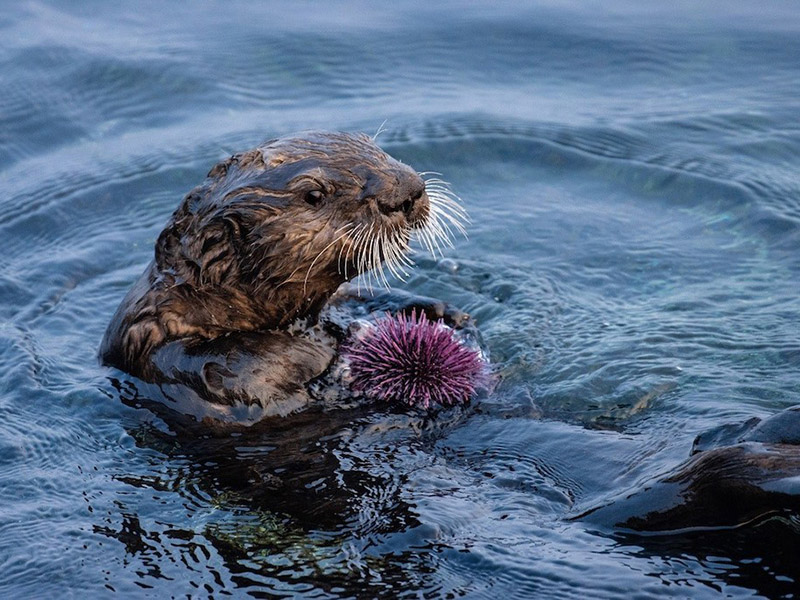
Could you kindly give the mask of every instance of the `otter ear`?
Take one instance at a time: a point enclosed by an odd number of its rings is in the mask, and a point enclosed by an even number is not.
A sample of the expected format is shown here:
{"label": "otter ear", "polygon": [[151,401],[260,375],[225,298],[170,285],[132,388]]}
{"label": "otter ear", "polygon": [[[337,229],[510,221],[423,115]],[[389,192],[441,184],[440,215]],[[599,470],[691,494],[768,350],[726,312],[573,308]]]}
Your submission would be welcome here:
{"label": "otter ear", "polygon": [[285,206],[286,199],[257,194],[250,198],[240,198],[235,202],[198,221],[188,230],[183,232],[180,239],[181,251],[186,263],[191,266],[195,280],[202,285],[223,285],[227,281],[239,281],[242,275],[243,259],[253,253],[253,238],[259,238],[263,227],[267,227],[282,215],[281,207]]}
{"label": "otter ear", "polygon": [[238,257],[244,244],[243,238],[246,226],[236,211],[226,211],[205,220],[203,224],[181,238],[182,253],[194,269],[194,275],[199,285],[220,285],[230,278],[238,275]]}

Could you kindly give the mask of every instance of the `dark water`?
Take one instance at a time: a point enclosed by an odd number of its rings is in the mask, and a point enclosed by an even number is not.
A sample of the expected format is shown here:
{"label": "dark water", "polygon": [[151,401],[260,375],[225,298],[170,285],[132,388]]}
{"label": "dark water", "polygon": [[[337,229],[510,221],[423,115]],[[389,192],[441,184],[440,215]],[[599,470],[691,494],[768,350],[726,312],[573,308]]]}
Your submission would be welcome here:
{"label": "dark water", "polygon": [[[800,537],[789,523],[772,521],[740,530],[653,538],[626,537],[566,519],[675,465],[687,457],[694,435],[722,423],[769,415],[800,400],[800,8],[795,2],[577,2],[493,3],[203,3],[183,8],[164,3],[42,2],[4,3],[0,22],[0,597],[190,596],[679,598],[776,597],[798,592]],[[405,288],[451,301],[475,315],[503,380],[496,391],[464,413],[421,422],[388,412],[302,416],[260,436],[208,440],[167,426],[117,373],[98,366],[94,355],[111,312],[152,255],[154,238],[179,200],[218,159],[276,135],[312,128],[375,131],[386,120],[383,147],[418,170],[443,172],[472,213],[470,233],[441,264],[423,257]]]}

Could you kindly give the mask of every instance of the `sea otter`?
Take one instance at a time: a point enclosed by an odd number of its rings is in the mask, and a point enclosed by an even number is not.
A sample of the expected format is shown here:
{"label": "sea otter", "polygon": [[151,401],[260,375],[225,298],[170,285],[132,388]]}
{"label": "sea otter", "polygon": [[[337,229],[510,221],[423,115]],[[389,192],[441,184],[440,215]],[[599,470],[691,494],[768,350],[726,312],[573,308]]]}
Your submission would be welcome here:
{"label": "sea otter", "polygon": [[[108,327],[99,351],[102,362],[159,386],[166,392],[175,384],[188,389],[215,408],[208,413],[218,419],[254,422],[266,416],[290,413],[309,401],[305,385],[325,371],[336,355],[337,338],[331,327],[314,326],[321,312],[344,282],[363,273],[385,283],[385,271],[399,276],[407,272],[410,239],[414,235],[433,252],[450,242],[449,233],[463,228],[464,211],[440,180],[424,180],[416,171],[385,153],[365,134],[314,132],[270,140],[257,148],[233,156],[213,167],[204,182],[187,194],[158,237],[153,260],[119,306]],[[463,314],[434,300],[395,293],[364,298],[370,308],[401,310],[414,306],[434,316],[463,322]],[[333,304],[341,304],[350,294],[340,291]]]}
{"label": "sea otter", "polygon": [[607,527],[638,532],[670,532],[717,528],[734,528],[775,516],[800,515],[800,405],[784,410],[766,419],[753,418],[741,424],[726,424],[698,436],[694,443],[691,457],[665,474],[656,477],[635,489],[617,494],[614,499],[574,517]]}

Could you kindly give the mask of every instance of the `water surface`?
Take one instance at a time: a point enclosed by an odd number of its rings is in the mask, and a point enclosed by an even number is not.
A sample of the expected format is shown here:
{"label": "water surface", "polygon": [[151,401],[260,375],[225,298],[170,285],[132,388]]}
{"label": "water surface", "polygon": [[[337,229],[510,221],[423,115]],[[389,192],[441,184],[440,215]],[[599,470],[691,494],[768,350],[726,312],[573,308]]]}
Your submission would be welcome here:
{"label": "water surface", "polygon": [[[695,435],[722,423],[769,415],[800,399],[800,10],[794,2],[749,3],[523,2],[487,6],[453,3],[206,3],[188,8],[149,1],[120,6],[52,1],[7,4],[0,18],[0,443],[0,594],[4,597],[204,596],[629,598],[786,597],[798,589],[797,522],[776,519],[737,531],[645,538],[600,531],[567,518],[676,465],[687,456]],[[261,436],[213,439],[165,423],[120,373],[98,366],[95,353],[110,315],[152,255],[155,238],[180,199],[219,159],[274,136],[312,128],[374,132],[385,122],[381,146],[418,170],[444,173],[473,216],[469,234],[442,262],[423,257],[405,289],[442,298],[470,312],[477,320],[502,380],[494,393],[465,411],[420,422],[388,410],[296,418]]]}

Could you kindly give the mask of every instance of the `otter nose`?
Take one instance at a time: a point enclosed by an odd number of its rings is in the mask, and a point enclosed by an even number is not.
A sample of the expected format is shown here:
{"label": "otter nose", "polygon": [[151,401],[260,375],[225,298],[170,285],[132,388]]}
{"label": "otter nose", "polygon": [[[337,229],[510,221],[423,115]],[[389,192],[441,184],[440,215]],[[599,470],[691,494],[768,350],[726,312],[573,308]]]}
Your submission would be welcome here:
{"label": "otter nose", "polygon": [[411,213],[417,203],[425,192],[425,183],[419,175],[414,174],[413,177],[407,179],[403,184],[398,187],[397,193],[389,197],[381,198],[378,202],[382,212],[386,214],[397,212],[402,212],[407,215]]}

